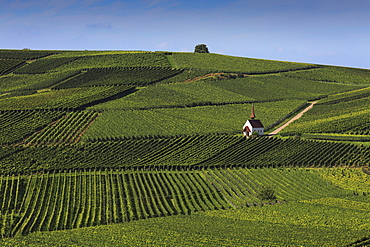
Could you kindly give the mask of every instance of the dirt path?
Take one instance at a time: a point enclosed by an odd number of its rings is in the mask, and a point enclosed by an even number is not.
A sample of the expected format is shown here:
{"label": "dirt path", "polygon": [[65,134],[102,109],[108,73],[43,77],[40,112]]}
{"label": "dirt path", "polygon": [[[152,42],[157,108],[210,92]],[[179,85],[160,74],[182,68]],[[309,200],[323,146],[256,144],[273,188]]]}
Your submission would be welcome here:
{"label": "dirt path", "polygon": [[313,106],[319,101],[313,101],[315,102],[311,102],[311,104],[306,108],[298,114],[292,118],[287,122],[275,130],[268,134],[272,136],[277,134],[291,123],[296,120],[300,118],[303,114],[312,108],[313,108]]}
{"label": "dirt path", "polygon": [[208,77],[214,76],[216,75],[220,75],[224,73],[211,73],[209,74],[208,74],[194,78],[193,79],[189,79],[183,82],[191,82],[207,78]]}

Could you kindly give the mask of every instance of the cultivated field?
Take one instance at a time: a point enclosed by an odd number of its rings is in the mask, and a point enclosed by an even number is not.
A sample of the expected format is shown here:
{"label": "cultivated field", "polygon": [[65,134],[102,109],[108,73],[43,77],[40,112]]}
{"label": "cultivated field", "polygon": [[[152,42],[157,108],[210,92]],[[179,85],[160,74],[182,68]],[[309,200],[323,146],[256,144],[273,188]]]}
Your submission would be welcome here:
{"label": "cultivated field", "polygon": [[[50,51],[0,50],[0,227],[3,246],[272,246],[365,246],[370,244],[370,174],[370,121],[370,72],[367,70],[226,56],[222,55],[168,52],[82,51]],[[254,104],[257,118],[263,122],[267,134],[300,112],[312,101],[317,101],[313,108],[273,137],[269,136],[246,138],[241,135],[242,126],[249,118],[251,105]]]}

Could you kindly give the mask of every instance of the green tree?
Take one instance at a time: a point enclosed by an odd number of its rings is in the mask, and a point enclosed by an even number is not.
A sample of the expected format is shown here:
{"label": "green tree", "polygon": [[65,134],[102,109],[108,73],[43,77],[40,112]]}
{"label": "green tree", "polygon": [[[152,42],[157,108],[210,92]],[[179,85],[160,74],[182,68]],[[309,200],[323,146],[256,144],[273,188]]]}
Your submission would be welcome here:
{"label": "green tree", "polygon": [[206,45],[204,44],[199,44],[195,46],[195,48],[194,52],[197,53],[209,53],[209,51]]}
{"label": "green tree", "polygon": [[271,186],[262,186],[262,187],[258,193],[257,197],[262,201],[269,200],[276,200],[276,197],[275,192]]}

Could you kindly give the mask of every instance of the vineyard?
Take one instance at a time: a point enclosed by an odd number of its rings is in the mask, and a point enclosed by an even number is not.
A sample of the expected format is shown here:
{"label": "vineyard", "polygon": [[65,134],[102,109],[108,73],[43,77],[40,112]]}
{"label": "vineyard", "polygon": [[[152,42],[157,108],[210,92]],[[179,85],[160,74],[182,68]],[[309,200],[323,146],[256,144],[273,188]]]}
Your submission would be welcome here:
{"label": "vineyard", "polygon": [[16,74],[12,73],[5,76],[0,77],[0,88],[3,97],[8,95],[8,93],[13,93],[15,92],[19,94],[20,92],[42,90],[49,89],[53,85],[61,82],[67,79],[71,76],[76,75],[81,72],[73,71],[66,72],[60,72],[37,74]]}
{"label": "vineyard", "polygon": [[311,70],[302,71],[298,71],[293,73],[286,73],[286,76],[296,78],[303,78],[312,80],[317,81],[324,81],[340,83],[353,84],[363,84],[368,85],[370,82],[370,73],[368,70],[360,69],[354,69],[335,67],[329,67],[328,67]]}
{"label": "vineyard", "polygon": [[36,111],[4,111],[0,113],[0,141],[1,145],[7,144],[11,144],[16,143],[22,141],[26,137],[33,134],[36,131],[40,130],[44,127],[51,122],[56,120],[65,113],[58,111],[48,111],[44,112]]}
{"label": "vineyard", "polygon": [[[368,70],[197,53],[130,51],[35,51],[26,50],[0,50],[0,229],[2,246],[187,246],[365,246],[370,240],[369,230],[370,136],[370,112],[368,108],[370,96],[370,74]],[[249,117],[252,103],[255,107],[257,118],[264,123],[266,136],[246,138],[241,135],[242,126]],[[267,134],[307,107],[313,101],[317,101],[314,107],[275,136]]]}
{"label": "vineyard", "polygon": [[366,185],[369,183],[370,177],[367,173],[363,172],[365,168],[361,169],[355,169],[343,168],[339,167],[334,169],[321,169],[317,171],[325,178],[340,187],[347,189],[358,192],[357,193],[365,195],[370,193],[370,188]]}
{"label": "vineyard", "polygon": [[82,109],[100,103],[104,102],[110,99],[114,99],[116,97],[120,97],[129,93],[134,89],[130,86],[125,85],[121,86],[93,87],[85,88],[78,88],[55,90],[47,90],[33,93],[29,95],[0,99],[0,110],[22,110],[45,109]]}
{"label": "vineyard", "polygon": [[[207,170],[196,172],[171,172],[167,171],[145,172],[134,172],[108,169],[98,171],[90,170],[59,173],[43,173],[25,177],[6,176],[2,178],[0,187],[2,194],[0,202],[3,220],[4,228],[12,230],[3,234],[13,236],[38,231],[60,230],[115,223],[155,217],[182,214],[190,214],[195,212],[220,209],[235,208],[258,205],[262,203],[256,195],[263,184],[274,184],[278,198],[276,202],[304,200],[326,196],[339,196],[349,193],[327,184],[312,172],[299,169],[265,169]],[[289,186],[297,187],[297,191],[290,191]],[[289,180],[290,184],[283,184],[283,180]]]}
{"label": "vineyard", "polygon": [[166,68],[171,67],[171,65],[165,55],[161,53],[149,52],[143,53],[130,53],[114,54],[92,55],[79,56],[77,60],[63,65],[58,67],[58,71],[73,70],[78,69],[103,68],[128,67],[162,67]]}
{"label": "vineyard", "polygon": [[[1,174],[29,174],[33,172],[54,171],[69,169],[111,168],[140,169],[154,170],[159,169],[180,170],[199,170],[205,168],[220,168],[241,167],[248,168],[271,167],[327,167],[344,166],[359,167],[367,165],[370,160],[369,147],[352,144],[331,142],[321,142],[291,138],[284,140],[277,138],[267,138],[245,139],[239,136],[223,134],[163,137],[149,136],[145,138],[127,138],[126,140],[117,138],[97,139],[92,142],[78,142],[80,135],[93,120],[96,114],[84,114],[69,114],[56,122],[52,125],[22,141],[25,146],[5,146],[0,148]],[[82,124],[73,128],[65,124],[76,119],[84,119]],[[64,145],[76,142],[74,145]],[[255,152],[249,152],[253,148]]]}
{"label": "vineyard", "polygon": [[79,112],[72,112],[66,115],[62,118],[57,121],[52,123],[48,126],[40,131],[36,132],[24,141],[25,145],[55,145],[61,143],[73,143],[78,141],[81,137],[85,130],[95,121],[99,114],[96,112],[90,111],[86,112],[83,111]]}
{"label": "vineyard", "polygon": [[[244,243],[276,243],[274,239],[278,236],[284,244],[292,244],[292,233],[295,238],[294,243],[312,246],[329,245],[336,246],[351,243],[368,233],[367,225],[369,218],[368,201],[363,197],[356,197],[322,180],[313,170],[299,169],[238,169],[234,170],[206,170],[198,172],[170,172],[166,171],[146,172],[135,172],[115,170],[39,174],[29,177],[6,177],[1,180],[1,190],[7,192],[1,198],[2,205],[10,205],[7,210],[2,210],[3,223],[9,231],[2,234],[14,235],[49,230],[61,230],[84,226],[109,225],[105,227],[90,227],[75,231],[58,231],[45,234],[39,233],[13,239],[5,239],[5,243],[24,241],[28,243],[38,240],[38,246],[42,243],[49,244],[58,240],[67,245],[81,241],[86,244],[85,234],[99,243],[113,241],[114,245],[128,243],[146,243],[141,234],[147,234],[145,229],[149,228],[157,234],[147,236],[153,243],[170,244],[180,244],[183,237],[185,241],[199,241],[203,235],[205,243],[216,244],[226,240],[232,245]],[[266,183],[275,185],[279,199],[277,205],[259,207],[254,205],[265,203],[256,198],[256,191]],[[176,230],[176,238],[166,238],[164,235]],[[63,233],[73,234],[74,238],[62,237]],[[100,235],[99,228],[113,239]],[[123,231],[125,236],[117,238],[116,234]],[[153,219],[148,218],[170,215],[175,216]],[[244,233],[239,229],[248,229],[246,237]],[[281,233],[289,230],[289,237]],[[252,237],[262,234],[258,239]],[[271,233],[266,235],[267,228]],[[145,221],[135,221],[139,218]],[[307,222],[308,217],[313,219]],[[293,192],[291,186],[296,188]],[[322,210],[326,212],[323,217]],[[219,231],[220,227],[225,230]]]}
{"label": "vineyard", "polygon": [[129,67],[127,68],[108,68],[90,69],[86,71],[80,75],[73,78],[62,83],[55,87],[55,89],[94,86],[119,85],[146,86],[150,84],[172,77],[182,72],[182,70],[176,70],[171,68],[149,67]]}
{"label": "vineyard", "polygon": [[268,73],[288,71],[293,71],[301,69],[307,69],[319,67],[312,64],[295,63],[274,61],[255,59],[240,58],[215,54],[189,53],[174,53],[170,55],[175,62],[180,68],[197,69],[205,69],[224,72],[242,72],[250,74],[255,74]]}
{"label": "vineyard", "polygon": [[23,60],[11,59],[6,59],[8,60],[2,59],[0,59],[0,76],[6,74],[17,67],[18,66],[22,65],[24,62]]}
{"label": "vineyard", "polygon": [[[128,136],[179,135],[205,134],[218,133],[240,133],[240,125],[244,125],[246,114],[250,108],[250,102],[239,102],[239,104],[220,104],[199,106],[195,105],[163,108],[161,107],[150,109],[116,110],[104,111],[100,118],[87,131],[83,139],[90,140],[100,138],[112,138]],[[268,102],[256,104],[259,110],[260,117],[264,122],[267,127],[273,124],[280,119],[301,106],[304,101],[294,100],[289,100],[285,101]],[[100,104],[87,109],[104,110]],[[107,106],[114,107],[113,103],[109,102],[101,105]],[[150,128],[141,128],[146,125],[150,125]],[[166,118],[166,123],[160,120]],[[112,127],[106,129],[107,124]]]}
{"label": "vineyard", "polygon": [[368,98],[370,95],[370,90],[368,87],[366,88],[355,90],[348,92],[340,93],[332,95],[331,95],[325,99],[319,102],[319,104],[328,105],[340,103],[344,102],[353,101],[359,99]]}
{"label": "vineyard", "polygon": [[[287,134],[298,133],[337,133],[357,135],[370,135],[370,112],[368,105],[370,101],[370,97],[365,94],[369,90],[358,90],[356,95],[352,93],[337,95],[339,96],[330,97],[317,104],[313,110],[308,112],[304,117],[300,119],[284,130]],[[346,97],[343,95],[349,95]]]}
{"label": "vineyard", "polygon": [[46,73],[51,70],[55,69],[60,66],[74,61],[75,60],[79,58],[77,57],[67,57],[65,58],[60,58],[37,60],[19,69],[14,73],[19,74],[37,74]]}
{"label": "vineyard", "polygon": [[[318,82],[313,83],[309,80],[286,78],[279,76],[261,76],[259,77],[250,77],[234,79],[227,82],[209,79],[184,83],[178,83],[155,85],[141,89],[136,93],[120,99],[97,106],[101,109],[128,108],[137,108],[180,106],[185,106],[211,104],[234,103],[266,102],[271,101],[277,101],[298,100],[307,101],[307,99],[316,99],[325,96],[322,92],[333,94],[339,92],[352,90],[360,88],[356,85],[348,85]],[[274,91],[270,93],[272,87]]]}
{"label": "vineyard", "polygon": [[296,79],[274,75],[266,75],[262,76],[253,76],[244,78],[240,78],[232,80],[228,83],[224,83],[223,81],[210,81],[211,85],[233,92],[252,97],[257,100],[285,99],[297,99],[312,100],[325,97],[328,94],[332,94],[357,89],[361,86],[348,84],[339,84],[323,82],[315,82],[305,79]]}
{"label": "vineyard", "polygon": [[53,55],[59,53],[55,51],[43,51],[23,50],[0,50],[0,59],[15,59],[28,60],[32,60],[41,58]]}

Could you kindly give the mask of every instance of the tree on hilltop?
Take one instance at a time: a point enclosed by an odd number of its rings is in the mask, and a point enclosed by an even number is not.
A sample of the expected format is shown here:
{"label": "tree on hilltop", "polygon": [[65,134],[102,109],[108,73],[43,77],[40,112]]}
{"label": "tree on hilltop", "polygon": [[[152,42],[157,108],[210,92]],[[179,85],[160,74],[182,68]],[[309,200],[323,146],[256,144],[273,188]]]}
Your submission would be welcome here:
{"label": "tree on hilltop", "polygon": [[209,53],[209,51],[206,45],[204,44],[199,44],[195,46],[195,48],[194,52],[197,53]]}

